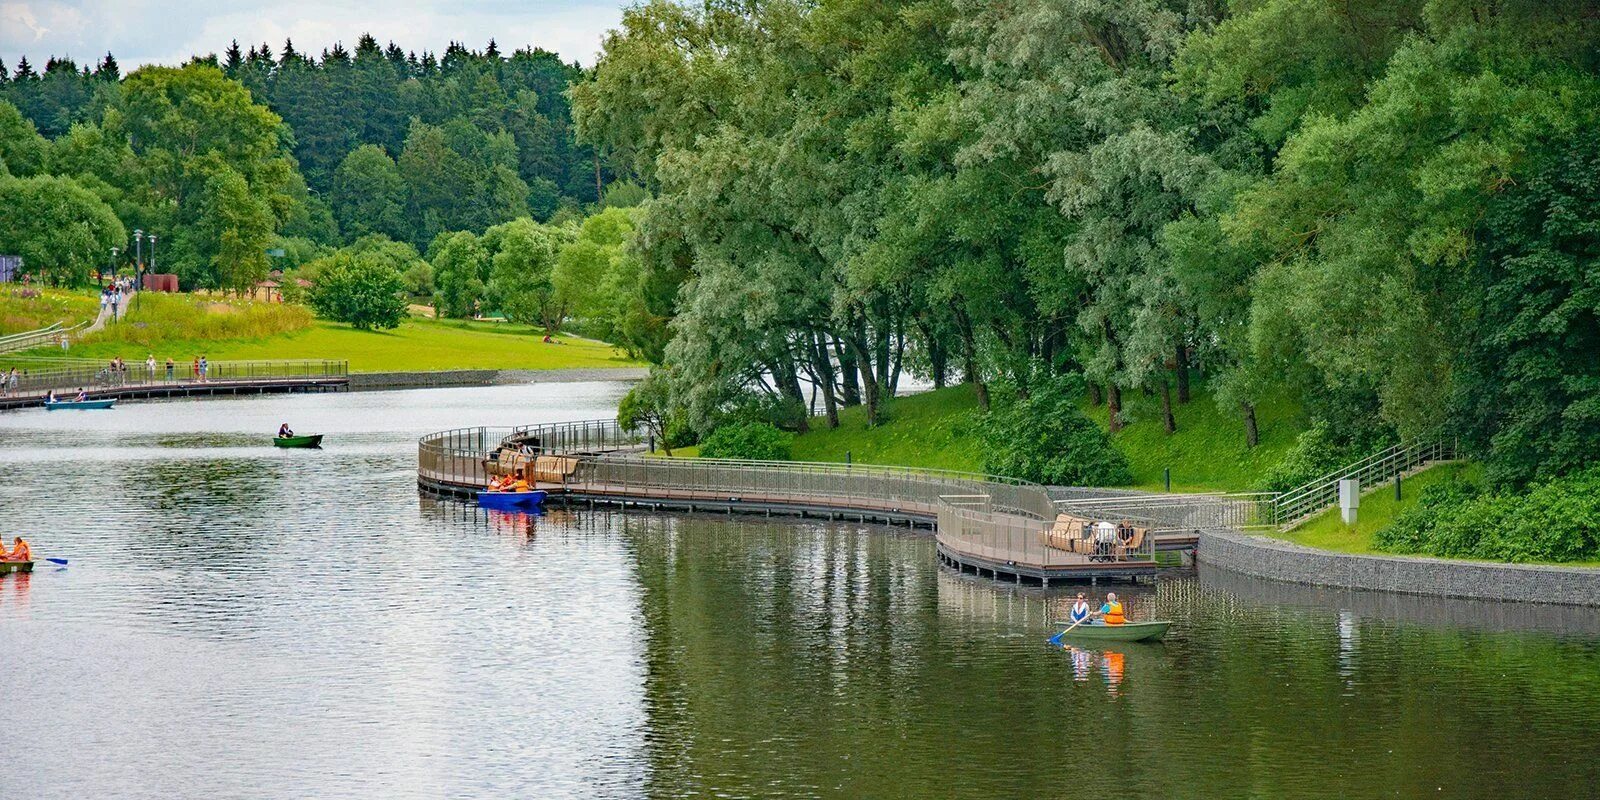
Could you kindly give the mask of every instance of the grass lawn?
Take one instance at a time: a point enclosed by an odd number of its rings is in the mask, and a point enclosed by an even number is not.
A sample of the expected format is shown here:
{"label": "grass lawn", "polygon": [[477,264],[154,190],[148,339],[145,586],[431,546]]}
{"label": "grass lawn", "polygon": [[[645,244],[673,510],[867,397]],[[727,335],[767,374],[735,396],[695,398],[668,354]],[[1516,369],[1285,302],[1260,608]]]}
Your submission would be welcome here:
{"label": "grass lawn", "polygon": [[1415,505],[1423,489],[1459,475],[1473,480],[1482,471],[1480,466],[1469,463],[1453,463],[1434,466],[1402,481],[1402,499],[1397,502],[1394,497],[1393,483],[1389,482],[1363,493],[1355,526],[1345,526],[1337,508],[1330,509],[1287,532],[1269,534],[1301,545],[1344,553],[1370,554],[1376,552],[1372,546],[1374,534],[1392,523],[1401,512]]}
{"label": "grass lawn", "polygon": [[[1161,425],[1157,398],[1129,397],[1123,413],[1129,423],[1113,437],[1114,445],[1128,457],[1137,488],[1162,489],[1162,469],[1171,467],[1174,491],[1248,491],[1257,486],[1264,472],[1279,462],[1304,427],[1297,407],[1288,401],[1265,402],[1257,409],[1261,443],[1254,449],[1245,446],[1242,422],[1235,411],[1219,408],[1208,393],[1197,389],[1190,403],[1177,406],[1178,433],[1167,435]],[[966,385],[894,399],[886,412],[887,421],[875,428],[866,428],[863,408],[844,409],[839,429],[829,430],[814,420],[814,430],[795,439],[794,459],[812,461],[844,461],[848,452],[854,461],[983,472],[983,452],[975,393]],[[1105,407],[1093,407],[1085,400],[1083,410],[1103,428],[1107,423]]]}
{"label": "grass lawn", "polygon": [[[1174,404],[1178,432],[1168,435],[1162,426],[1158,397],[1146,397],[1136,392],[1124,392],[1124,428],[1112,437],[1115,445],[1128,459],[1137,489],[1163,490],[1163,469],[1172,469],[1172,491],[1252,491],[1258,487],[1266,471],[1278,464],[1307,425],[1297,404],[1281,398],[1270,398],[1256,406],[1259,440],[1255,448],[1246,447],[1243,419],[1236,408],[1220,408],[1210,393],[1197,385],[1188,404]],[[1107,408],[1083,403],[1084,411],[1104,429],[1108,426]]]}
{"label": "grass lawn", "polygon": [[504,324],[410,318],[390,331],[358,331],[345,324],[318,321],[303,330],[252,339],[197,340],[169,339],[147,346],[120,342],[92,342],[72,348],[73,357],[107,358],[120,355],[130,362],[141,362],[152,347],[159,360],[171,356],[182,363],[203,352],[210,360],[309,359],[348,360],[353,372],[420,371],[459,369],[535,369],[632,367],[640,365],[609,344],[562,336],[559,344],[543,344],[541,333],[527,327]]}
{"label": "grass lawn", "polygon": [[884,423],[874,428],[866,427],[865,408],[855,407],[841,410],[839,429],[827,429],[824,418],[814,419],[812,431],[796,438],[793,455],[796,460],[844,462],[848,453],[854,462],[982,472],[982,452],[978,431],[976,395],[967,385],[896,398],[887,406]]}

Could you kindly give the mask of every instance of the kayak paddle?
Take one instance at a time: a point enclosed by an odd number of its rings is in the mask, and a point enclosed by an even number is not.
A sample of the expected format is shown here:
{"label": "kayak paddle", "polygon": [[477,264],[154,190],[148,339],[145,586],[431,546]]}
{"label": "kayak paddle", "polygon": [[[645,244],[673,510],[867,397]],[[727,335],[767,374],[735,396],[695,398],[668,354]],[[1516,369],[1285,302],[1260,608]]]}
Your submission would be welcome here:
{"label": "kayak paddle", "polygon": [[64,566],[68,565],[68,560],[61,558],[42,558],[41,560]]}

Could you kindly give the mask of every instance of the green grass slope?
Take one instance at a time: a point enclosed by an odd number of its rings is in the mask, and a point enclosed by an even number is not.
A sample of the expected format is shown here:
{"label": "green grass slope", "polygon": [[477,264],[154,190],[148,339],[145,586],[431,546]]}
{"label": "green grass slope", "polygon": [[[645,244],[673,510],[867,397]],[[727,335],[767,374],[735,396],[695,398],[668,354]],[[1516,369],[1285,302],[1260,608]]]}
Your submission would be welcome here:
{"label": "green grass slope", "polygon": [[867,428],[863,407],[842,409],[839,429],[827,429],[824,418],[813,419],[813,431],[795,438],[793,459],[807,461],[844,462],[848,453],[853,462],[982,472],[982,446],[979,438],[976,395],[967,385],[896,398],[886,408],[887,421],[874,428]]}
{"label": "green grass slope", "polygon": [[[1178,432],[1168,435],[1162,425],[1158,398],[1129,392],[1124,395],[1124,428],[1112,437],[1115,445],[1129,460],[1136,488],[1163,489],[1163,470],[1171,468],[1172,491],[1251,491],[1258,487],[1265,472],[1278,464],[1306,426],[1298,405],[1278,397],[1257,405],[1259,444],[1253,448],[1246,445],[1243,419],[1236,408],[1219,408],[1212,394],[1197,386],[1189,403],[1174,405]],[[1083,410],[1105,430],[1109,424],[1105,406],[1096,407],[1084,402]]]}
{"label": "green grass slope", "polygon": [[[1164,468],[1171,467],[1174,491],[1247,491],[1256,487],[1265,471],[1278,463],[1304,427],[1298,406],[1281,400],[1264,403],[1258,408],[1261,442],[1255,449],[1245,447],[1243,424],[1236,411],[1218,408],[1211,396],[1201,388],[1189,403],[1177,406],[1178,433],[1167,435],[1161,425],[1157,398],[1131,397],[1123,412],[1128,424],[1113,437],[1113,444],[1127,456],[1138,488],[1161,489]],[[983,470],[983,448],[975,393],[965,385],[894,399],[887,410],[885,423],[867,429],[862,408],[846,409],[841,415],[841,427],[829,431],[816,420],[812,431],[795,439],[794,459],[812,461],[844,461],[847,453],[858,463],[889,464],[974,471]],[[1085,400],[1083,410],[1104,429],[1107,423],[1105,407],[1093,407]]]}
{"label": "green grass slope", "polygon": [[260,338],[215,340],[166,339],[145,346],[117,342],[90,343],[72,350],[73,357],[110,358],[117,355],[138,363],[152,350],[160,361],[170,356],[181,362],[203,353],[211,360],[316,359],[348,360],[353,372],[424,371],[459,369],[521,369],[608,368],[640,366],[618,349],[604,343],[562,336],[559,344],[542,343],[542,334],[521,326],[487,323],[473,324],[412,318],[390,331],[360,331],[343,324],[319,321],[303,330]]}

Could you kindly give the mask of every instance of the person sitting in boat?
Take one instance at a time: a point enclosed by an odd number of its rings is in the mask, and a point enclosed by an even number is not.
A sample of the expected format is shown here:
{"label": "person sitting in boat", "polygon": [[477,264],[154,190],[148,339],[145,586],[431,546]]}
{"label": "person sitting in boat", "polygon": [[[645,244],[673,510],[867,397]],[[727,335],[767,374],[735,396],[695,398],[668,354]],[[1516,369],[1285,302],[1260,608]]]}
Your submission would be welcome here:
{"label": "person sitting in boat", "polygon": [[58,402],[58,400],[53,390],[53,389],[47,391],[47,394],[45,400],[46,404],[52,404]]}
{"label": "person sitting in boat", "polygon": [[1069,616],[1070,621],[1076,625],[1084,622],[1090,618],[1092,613],[1090,607],[1085,598],[1084,594],[1080,592],[1077,597],[1071,609]]}
{"label": "person sitting in boat", "polygon": [[1123,605],[1117,598],[1116,593],[1108,593],[1105,602],[1102,607],[1096,614],[1102,618],[1102,623],[1106,625],[1123,625],[1126,621]]}
{"label": "person sitting in boat", "polygon": [[286,422],[281,424],[277,436],[280,438],[290,438],[294,437],[294,434]]}
{"label": "person sitting in boat", "polygon": [[14,545],[8,554],[4,552],[4,545],[0,542],[0,561],[15,562],[27,562],[32,561],[30,545],[20,536],[15,536]]}
{"label": "person sitting in boat", "polygon": [[85,402],[89,399],[85,389],[80,387],[75,398],[75,402]]}

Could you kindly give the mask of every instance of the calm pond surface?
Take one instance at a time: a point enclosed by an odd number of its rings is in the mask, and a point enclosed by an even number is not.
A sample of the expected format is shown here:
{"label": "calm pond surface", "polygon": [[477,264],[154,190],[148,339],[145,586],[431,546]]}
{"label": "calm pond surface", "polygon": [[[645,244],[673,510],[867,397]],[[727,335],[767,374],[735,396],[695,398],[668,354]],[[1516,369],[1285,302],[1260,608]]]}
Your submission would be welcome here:
{"label": "calm pond surface", "polygon": [[[0,728],[0,798],[197,797],[955,797],[1183,798],[1588,797],[1600,792],[1600,631],[1596,612],[1320,592],[1205,572],[1178,574],[1130,595],[1134,616],[1171,616],[1178,624],[1165,643],[1065,650],[1044,644],[1067,594],[1001,586],[939,570],[929,533],[869,526],[706,516],[553,511],[542,517],[491,515],[417,493],[414,439],[429,430],[609,416],[625,386],[595,383],[130,404],[110,412],[0,413],[0,532],[30,534],[39,555],[71,558],[71,568],[0,578],[0,680],[9,701]],[[274,450],[267,438],[286,419],[299,431],[329,434],[323,451]]]}

